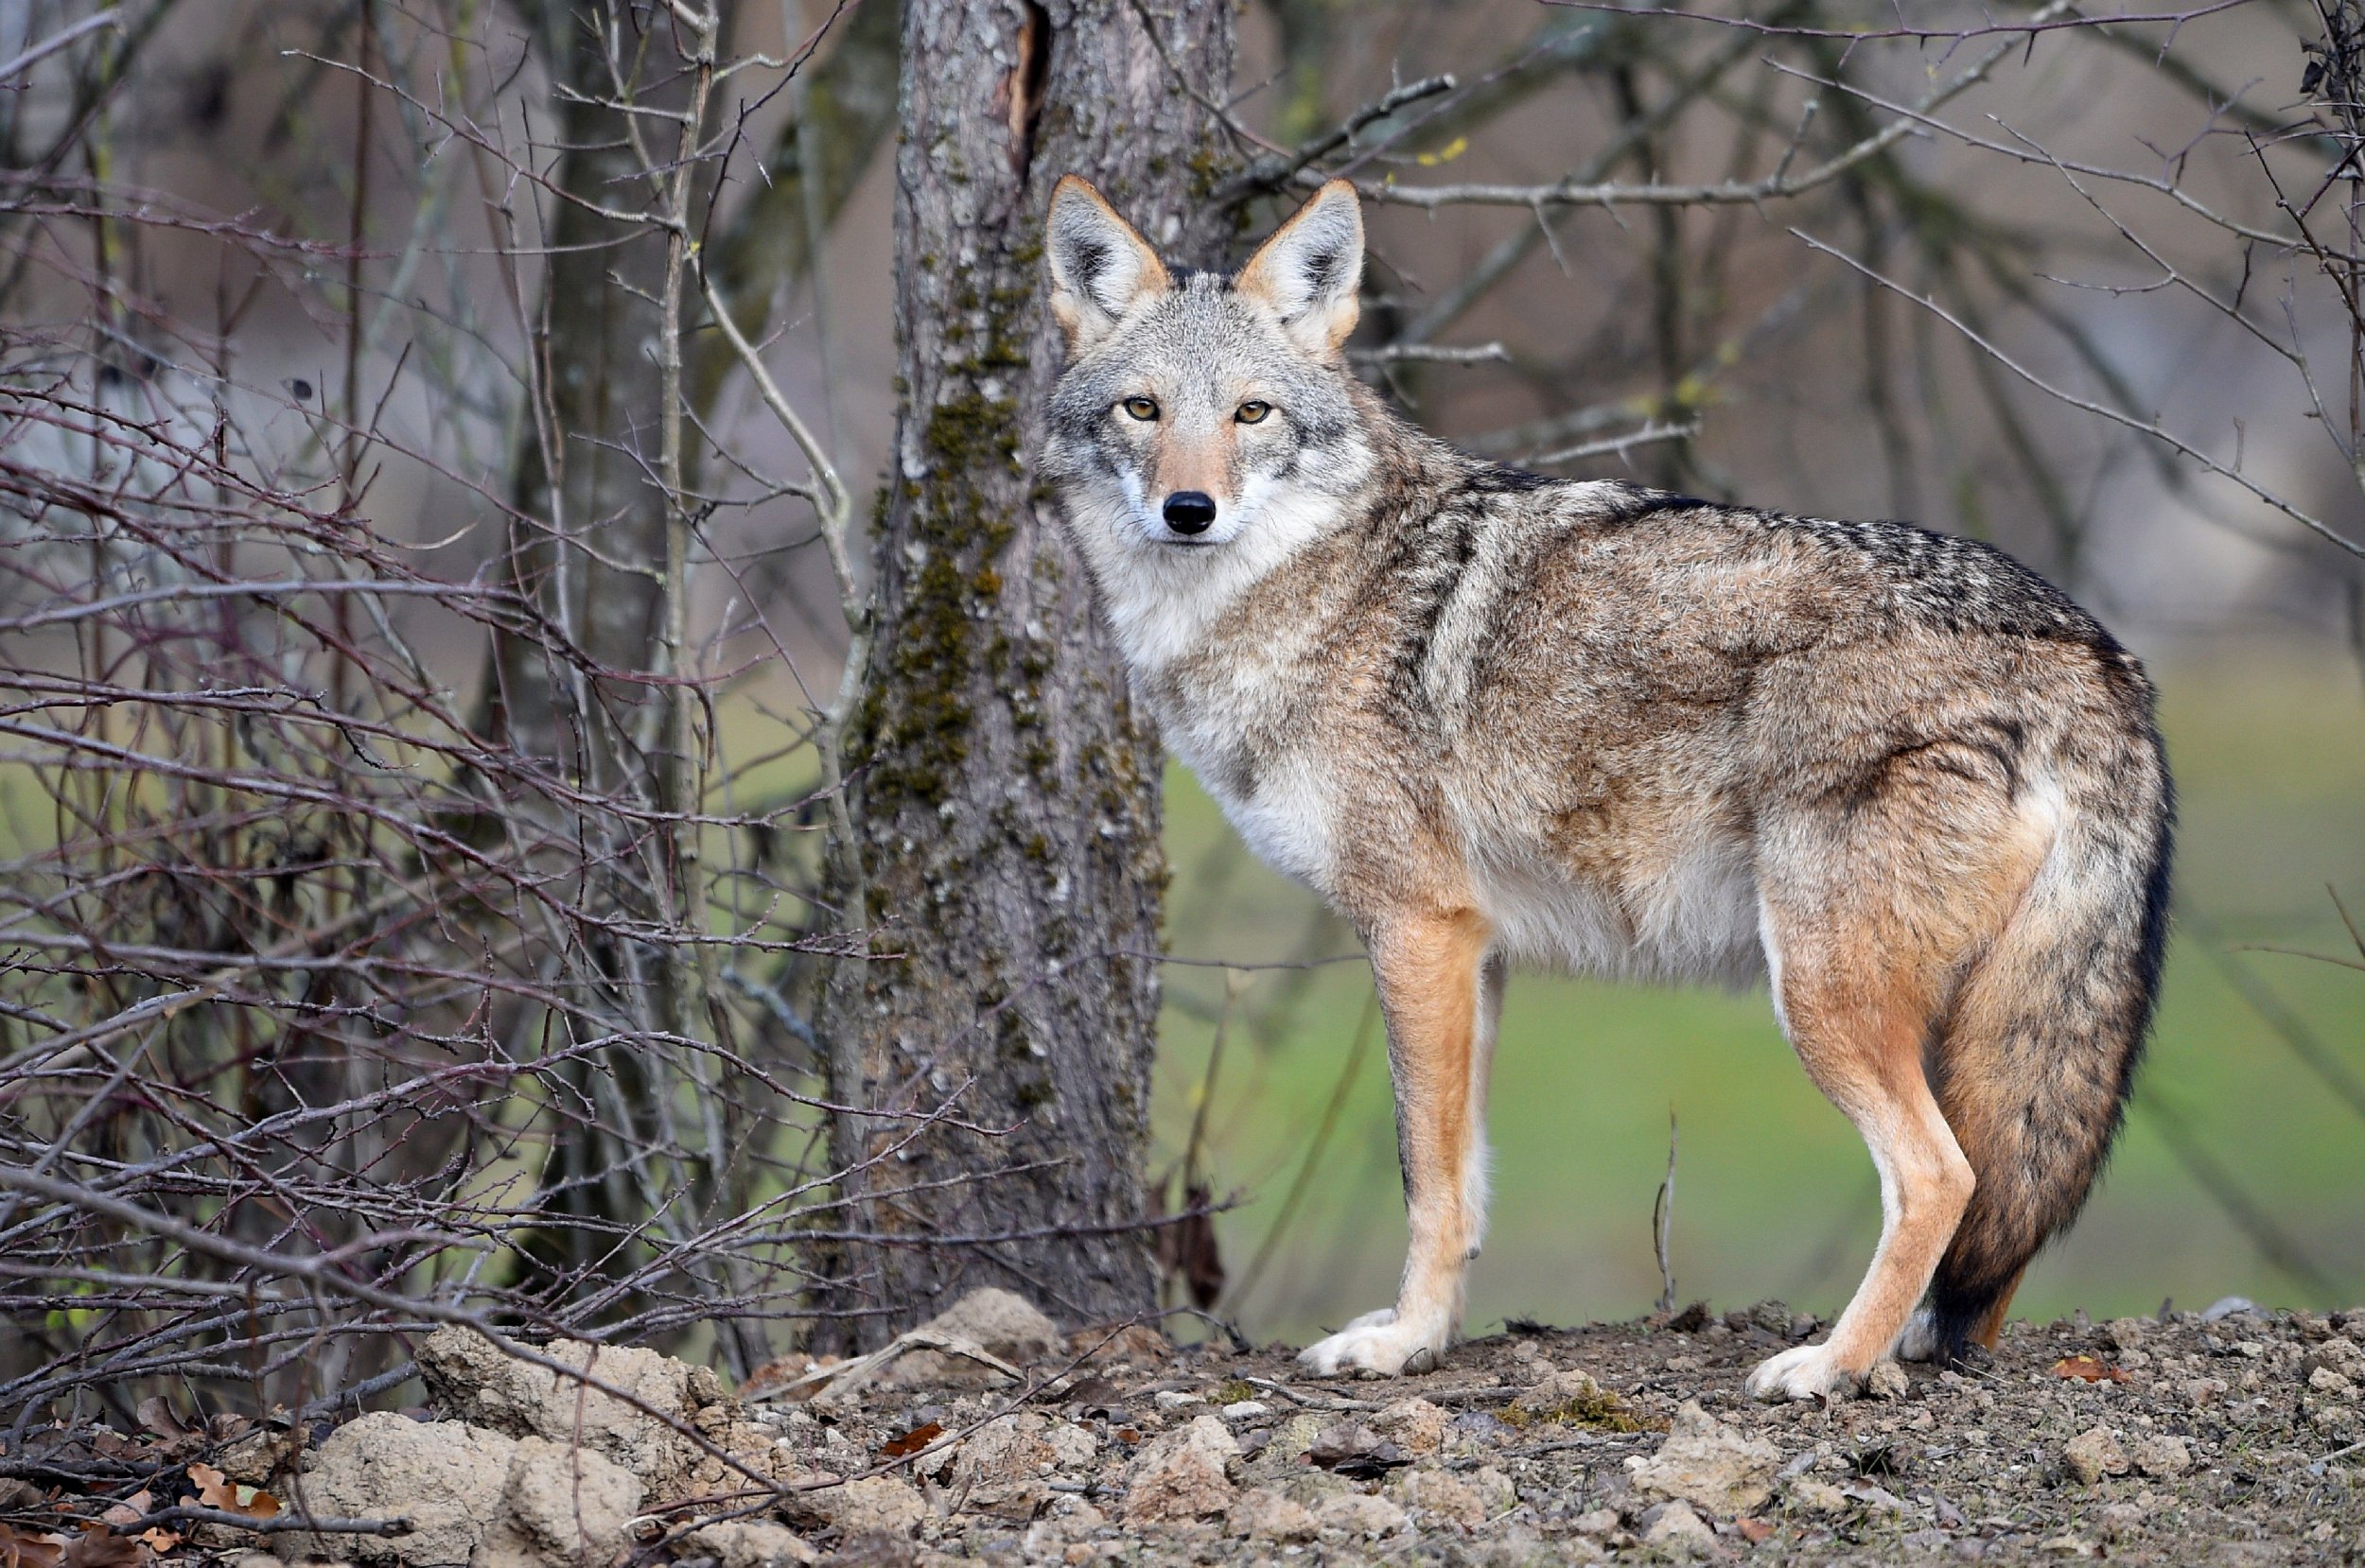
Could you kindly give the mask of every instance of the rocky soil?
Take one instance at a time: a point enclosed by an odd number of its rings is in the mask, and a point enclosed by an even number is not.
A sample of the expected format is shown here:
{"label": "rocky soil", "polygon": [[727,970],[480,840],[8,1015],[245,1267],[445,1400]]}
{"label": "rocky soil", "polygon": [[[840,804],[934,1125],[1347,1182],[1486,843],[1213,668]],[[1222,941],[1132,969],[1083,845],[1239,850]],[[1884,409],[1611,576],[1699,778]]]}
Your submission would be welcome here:
{"label": "rocky soil", "polygon": [[[1017,1297],[984,1291],[882,1357],[828,1367],[779,1366],[735,1395],[710,1370],[645,1351],[558,1343],[522,1363],[464,1330],[440,1332],[419,1350],[429,1411],[362,1415],[313,1444],[261,1427],[213,1453],[234,1508],[257,1487],[283,1510],[272,1534],[202,1522],[165,1543],[166,1559],[232,1559],[242,1568],[317,1559],[375,1568],[517,1568],[633,1561],[732,1568],[799,1564],[1192,1562],[1999,1561],[2095,1558],[2161,1564],[2365,1563],[2365,1315],[2263,1314],[2235,1307],[2154,1318],[2010,1326],[1997,1353],[1953,1372],[1883,1366],[1860,1398],[1767,1407],[1740,1393],[1748,1368],[1821,1326],[1773,1302],[1715,1316],[1696,1307],[1668,1321],[1558,1330],[1531,1324],[1455,1348],[1438,1371],[1393,1381],[1320,1381],[1299,1375],[1286,1350],[1174,1350],[1145,1329],[1064,1334]],[[286,1528],[301,1519],[406,1522],[400,1534]],[[38,1538],[20,1497],[15,1540]]]}

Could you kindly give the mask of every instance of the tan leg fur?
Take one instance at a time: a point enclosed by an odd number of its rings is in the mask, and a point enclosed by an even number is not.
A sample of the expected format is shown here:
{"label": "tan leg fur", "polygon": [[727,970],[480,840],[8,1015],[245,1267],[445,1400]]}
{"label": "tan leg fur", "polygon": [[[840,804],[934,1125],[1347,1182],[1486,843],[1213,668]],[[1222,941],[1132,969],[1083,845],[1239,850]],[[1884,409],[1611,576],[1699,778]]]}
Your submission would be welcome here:
{"label": "tan leg fur", "polygon": [[[1881,1176],[1883,1231],[1866,1276],[1824,1342],[1781,1352],[1752,1371],[1747,1390],[1760,1398],[1812,1398],[1853,1383],[1894,1348],[1911,1355],[1922,1350],[1909,1325],[1976,1187],[1974,1169],[1933,1090],[1926,1065],[1946,1032],[1966,1022],[1947,1016],[1961,983],[2017,914],[2051,839],[2049,824],[2030,816],[1996,823],[1990,815],[1981,834],[1910,833],[1894,818],[1866,841],[1921,845],[1949,861],[1954,875],[1942,880],[1873,852],[1838,856],[1823,878],[1807,878],[1791,899],[1767,898],[1768,944],[1778,955],[1777,988],[1786,1029],[1807,1072],[1864,1136]],[[1922,797],[1891,804],[1900,818],[1935,803]],[[1964,810],[1954,820],[1980,824],[1980,814]],[[1942,802],[1953,789],[1930,791]]]}
{"label": "tan leg fur", "polygon": [[1387,1024],[1408,1213],[1409,1251],[1397,1304],[1357,1319],[1302,1352],[1301,1363],[1324,1376],[1359,1369],[1390,1374],[1431,1365],[1461,1326],[1466,1268],[1482,1237],[1485,1198],[1483,1113],[1495,1023],[1502,995],[1501,967],[1489,960],[1490,928],[1476,913],[1400,915],[1371,932],[1370,951]]}

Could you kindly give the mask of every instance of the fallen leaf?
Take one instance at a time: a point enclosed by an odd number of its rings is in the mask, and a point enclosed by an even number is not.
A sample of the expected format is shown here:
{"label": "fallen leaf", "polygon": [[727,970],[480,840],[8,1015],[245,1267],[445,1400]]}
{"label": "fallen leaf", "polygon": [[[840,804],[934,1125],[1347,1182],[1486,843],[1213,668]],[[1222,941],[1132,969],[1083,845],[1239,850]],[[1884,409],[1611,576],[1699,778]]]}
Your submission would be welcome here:
{"label": "fallen leaf", "polygon": [[100,1516],[103,1522],[111,1525],[126,1525],[135,1523],[152,1509],[154,1502],[152,1491],[143,1490],[131,1497],[110,1507]]}
{"label": "fallen leaf", "polygon": [[184,1538],[180,1534],[159,1525],[143,1532],[138,1540],[158,1554],[167,1553],[181,1544]]}
{"label": "fallen leaf", "polygon": [[171,1408],[170,1402],[165,1396],[157,1395],[141,1401],[136,1407],[136,1417],[148,1431],[161,1437],[175,1438],[187,1436],[189,1432]]}
{"label": "fallen leaf", "polygon": [[51,1535],[36,1535],[21,1531],[4,1523],[0,1523],[0,1568],[58,1568],[64,1557],[66,1544],[62,1538]]}
{"label": "fallen leaf", "polygon": [[200,1462],[192,1462],[187,1467],[188,1477],[199,1487],[198,1506],[265,1520],[276,1517],[281,1510],[281,1504],[273,1495],[250,1485],[233,1482],[218,1468]]}
{"label": "fallen leaf", "polygon": [[1761,1543],[1774,1534],[1774,1525],[1767,1521],[1752,1518],[1741,1518],[1734,1522],[1735,1530],[1754,1545]]}
{"label": "fallen leaf", "polygon": [[880,1450],[882,1456],[892,1459],[900,1459],[920,1452],[943,1434],[944,1429],[940,1423],[931,1421],[911,1429],[885,1443]]}
{"label": "fallen leaf", "polygon": [[2110,1382],[2123,1384],[2128,1381],[2128,1374],[2122,1368],[2107,1365],[2093,1356],[2081,1354],[2058,1360],[2050,1369],[2052,1375],[2062,1380],[2091,1383]]}
{"label": "fallen leaf", "polygon": [[1367,1427],[1342,1420],[1318,1434],[1304,1455],[1305,1461],[1351,1479],[1375,1480],[1388,1470],[1411,1465],[1412,1457],[1398,1445],[1379,1437]]}
{"label": "fallen leaf", "polygon": [[[1203,1311],[1213,1307],[1221,1295],[1226,1279],[1211,1211],[1216,1204],[1211,1188],[1203,1183],[1189,1183],[1183,1190],[1179,1218],[1159,1226],[1155,1235],[1154,1250],[1163,1280],[1181,1279],[1193,1303]],[[1162,1188],[1148,1218],[1158,1222],[1165,1219]]]}
{"label": "fallen leaf", "polygon": [[1115,1414],[1123,1405],[1123,1395],[1116,1384],[1104,1377],[1089,1376],[1048,1397],[1048,1402],[1066,1405],[1083,1415],[1089,1415],[1096,1410],[1106,1414]]}
{"label": "fallen leaf", "polygon": [[62,1559],[63,1568],[135,1568],[146,1560],[146,1550],[135,1539],[115,1535],[101,1527],[90,1530],[66,1546]]}

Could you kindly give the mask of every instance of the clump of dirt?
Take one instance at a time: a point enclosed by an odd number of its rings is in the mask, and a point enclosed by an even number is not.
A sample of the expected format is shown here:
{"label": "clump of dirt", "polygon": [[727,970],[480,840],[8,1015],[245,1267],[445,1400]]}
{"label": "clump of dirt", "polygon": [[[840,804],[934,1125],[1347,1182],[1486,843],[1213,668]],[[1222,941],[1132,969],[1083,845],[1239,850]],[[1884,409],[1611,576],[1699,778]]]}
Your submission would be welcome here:
{"label": "clump of dirt", "polygon": [[1498,1413],[1498,1420],[1521,1430],[1533,1424],[1561,1425],[1624,1434],[1667,1429],[1667,1420],[1653,1421],[1638,1416],[1615,1394],[1603,1389],[1589,1374],[1577,1370],[1556,1374],[1525,1390]]}
{"label": "clump of dirt", "polygon": [[[1763,1406],[1740,1391],[1748,1368],[1817,1328],[1770,1302],[1745,1311],[1565,1330],[1532,1325],[1454,1347],[1435,1371],[1397,1380],[1323,1381],[1302,1376],[1285,1350],[1174,1349],[1143,1329],[1048,1338],[1038,1325],[988,1348],[940,1319],[881,1358],[779,1368],[736,1398],[708,1370],[645,1352],[556,1343],[535,1357],[610,1384],[609,1393],[468,1336],[431,1340],[420,1354],[440,1419],[365,1415],[286,1461],[269,1482],[292,1514],[410,1520],[407,1534],[242,1534],[218,1524],[176,1554],[244,1547],[246,1568],[312,1553],[380,1568],[530,1568],[673,1561],[688,1568],[771,1568],[780,1563],[1261,1563],[1294,1555],[1323,1562],[1857,1561],[2109,1559],[2164,1565],[2365,1562],[2365,1315],[2264,1314],[2230,1303],[2204,1315],[2009,1326],[1998,1351],[1954,1370],[1885,1368],[1864,1398]],[[982,1304],[970,1322],[1025,1322],[1003,1300]]]}

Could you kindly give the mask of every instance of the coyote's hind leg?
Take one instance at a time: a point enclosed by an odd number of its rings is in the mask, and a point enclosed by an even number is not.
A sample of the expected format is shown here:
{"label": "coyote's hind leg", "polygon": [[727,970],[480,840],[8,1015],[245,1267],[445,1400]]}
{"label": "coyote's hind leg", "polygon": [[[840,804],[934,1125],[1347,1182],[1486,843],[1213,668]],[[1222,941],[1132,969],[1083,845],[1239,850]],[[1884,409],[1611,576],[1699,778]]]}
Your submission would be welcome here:
{"label": "coyote's hind leg", "polygon": [[1357,1370],[1393,1374],[1432,1362],[1460,1326],[1466,1267],[1481,1238],[1485,1197],[1483,1115],[1487,1071],[1502,989],[1500,968],[1489,963],[1490,929],[1476,914],[1461,913],[1393,920],[1371,933],[1371,954],[1387,1024],[1408,1213],[1410,1248],[1397,1304],[1361,1316],[1301,1352],[1300,1363],[1323,1376]]}
{"label": "coyote's hind leg", "polygon": [[1812,1078],[1862,1132],[1880,1176],[1883,1224],[1870,1270],[1825,1342],[1786,1350],[1760,1365],[1747,1379],[1747,1391],[1762,1399],[1813,1398],[1854,1382],[1888,1350],[1925,1290],[1971,1196],[1974,1176],[1930,1089],[1922,1066],[1922,1044],[1931,1024],[1928,989],[1908,983],[1884,984],[1810,942],[1783,949],[1782,1009],[1795,1048]]}
{"label": "coyote's hind leg", "polygon": [[1866,803],[1848,816],[1791,836],[1791,852],[1763,866],[1761,919],[1784,1027],[1807,1072],[1862,1133],[1880,1176],[1883,1218],[1881,1237],[1866,1276],[1824,1343],[1785,1351],[1760,1366],[1747,1380],[1748,1392],[1767,1399],[1815,1397],[1857,1380],[1899,1342],[1970,1206],[1978,1178],[1933,1089],[1929,1070],[1964,977],[2013,921],[2052,838],[2042,814],[2006,808],[1975,781],[1935,771]]}

